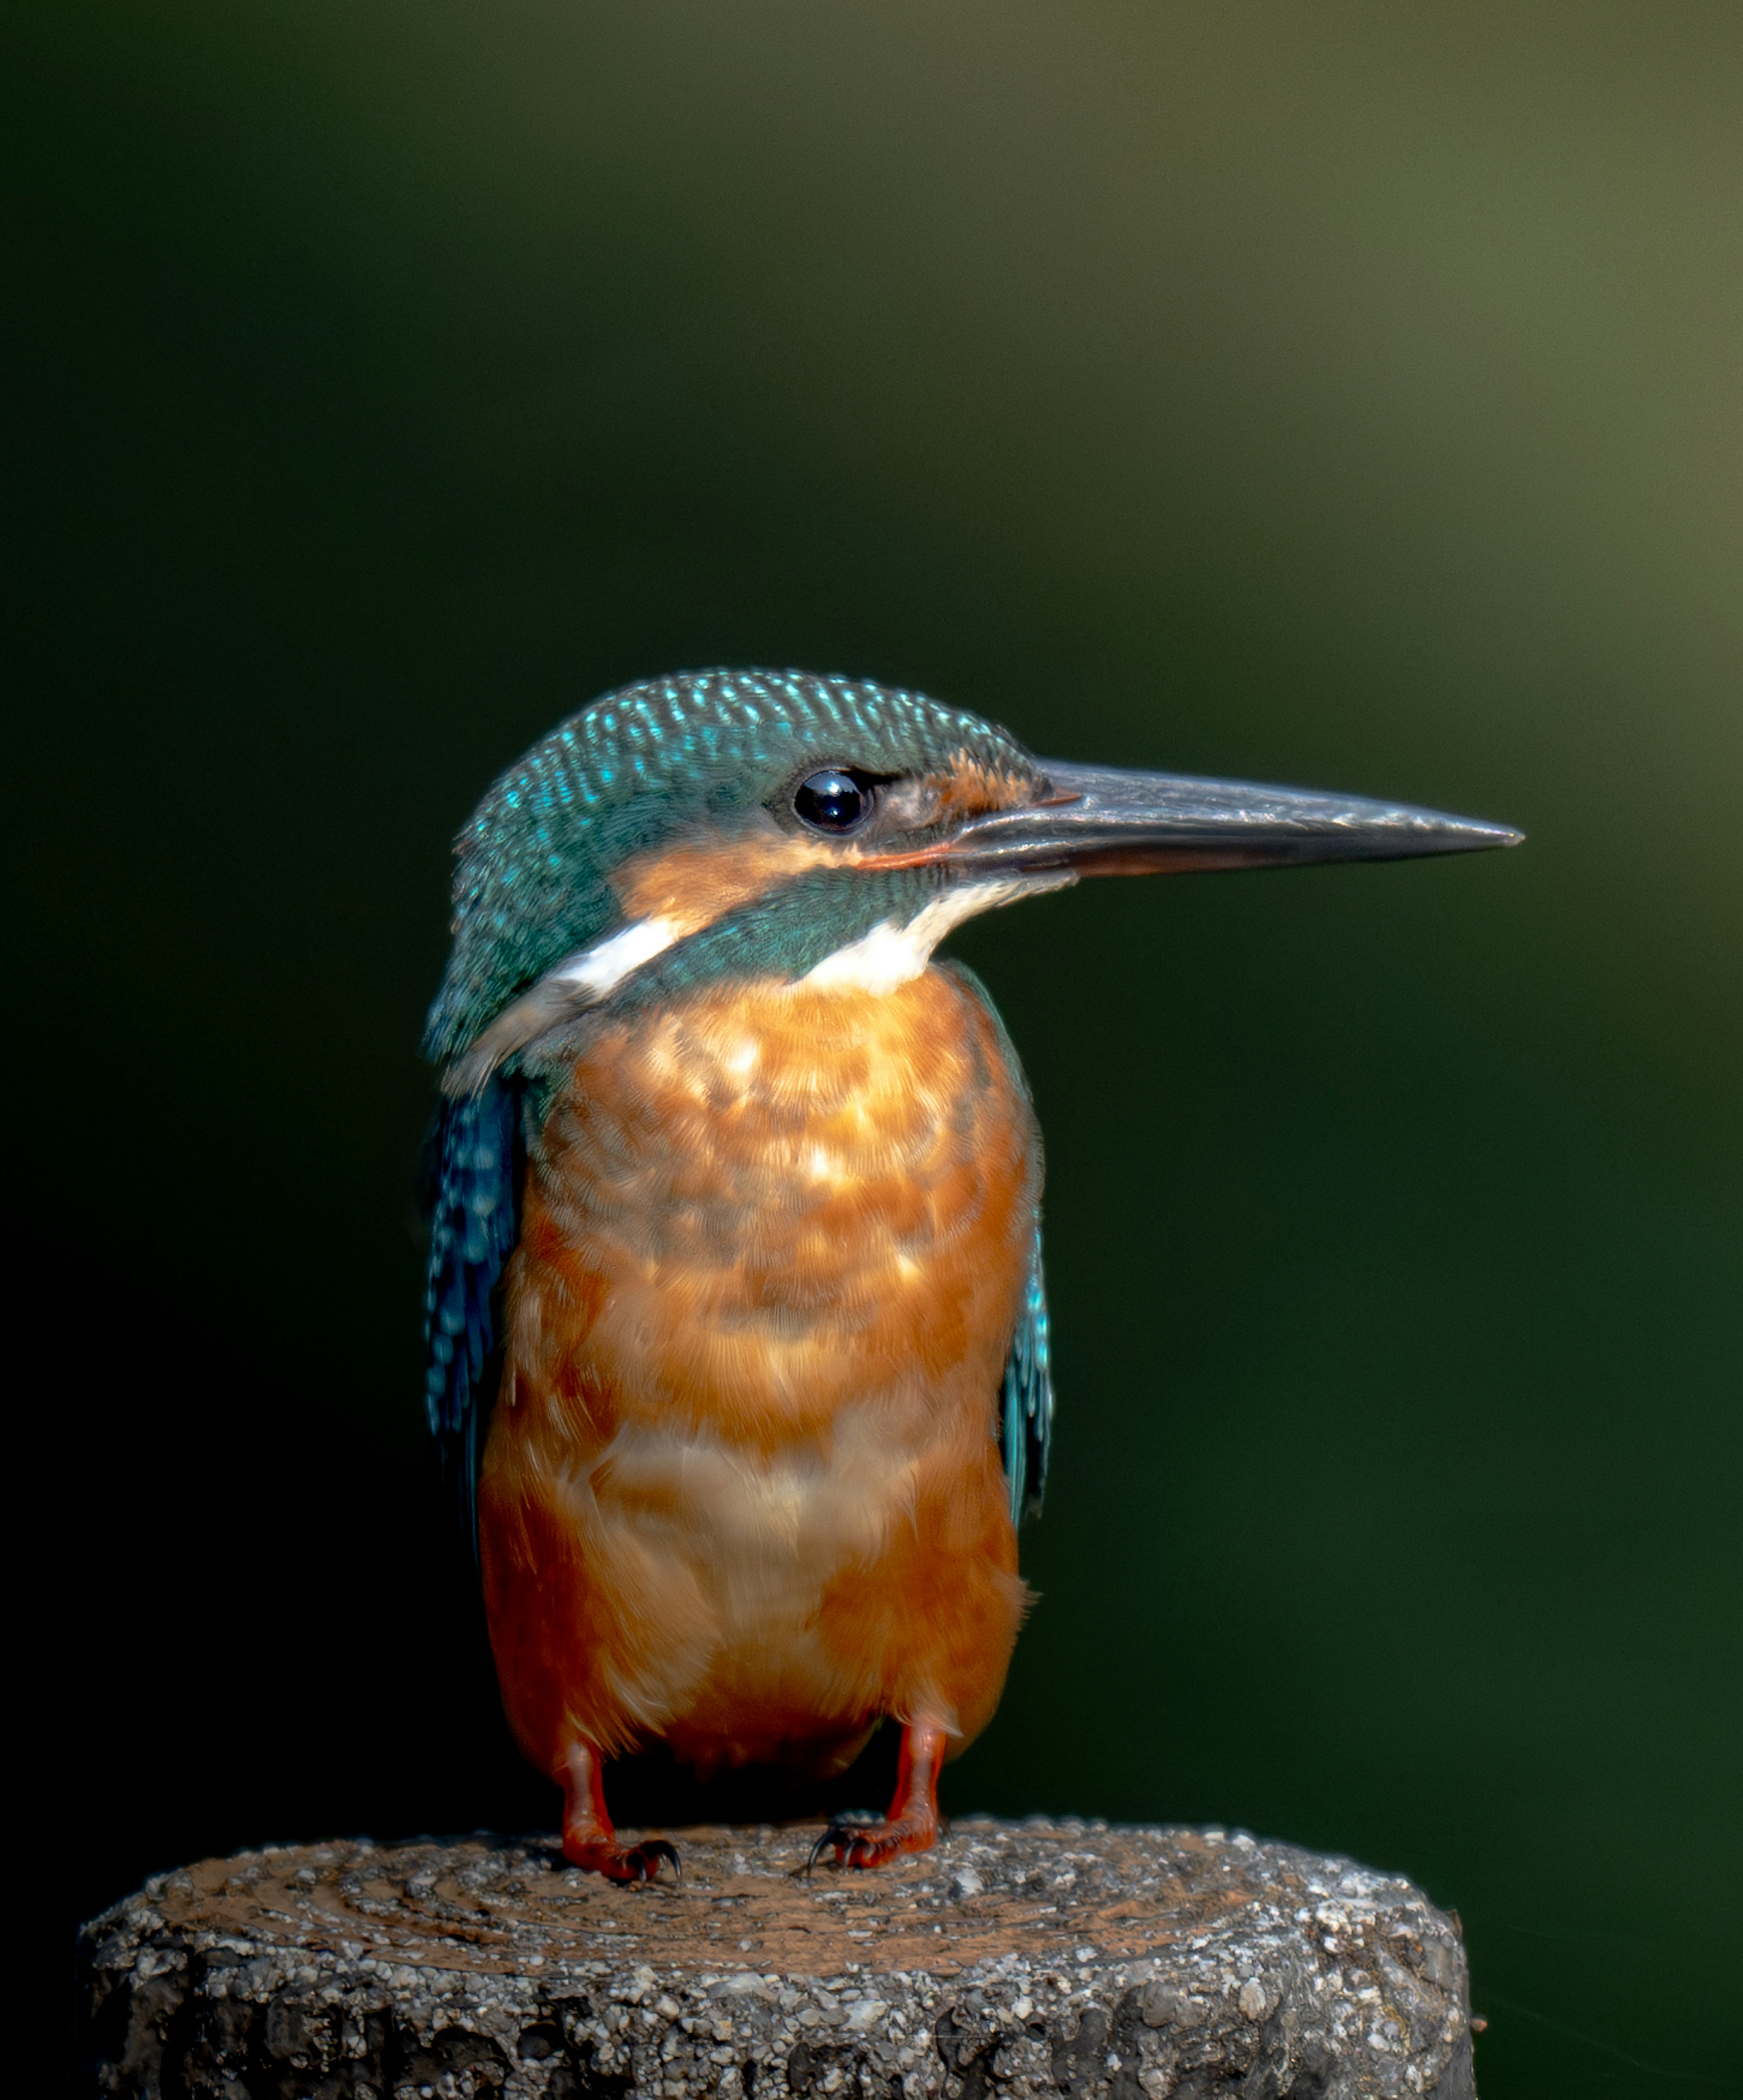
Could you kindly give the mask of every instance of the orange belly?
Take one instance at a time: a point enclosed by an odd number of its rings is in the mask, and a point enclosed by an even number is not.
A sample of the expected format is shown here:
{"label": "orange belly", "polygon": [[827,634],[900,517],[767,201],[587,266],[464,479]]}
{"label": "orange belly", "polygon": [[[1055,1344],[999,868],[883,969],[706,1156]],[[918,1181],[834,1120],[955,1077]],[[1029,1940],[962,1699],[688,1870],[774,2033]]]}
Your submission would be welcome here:
{"label": "orange belly", "polygon": [[600,1023],[550,1111],[526,1179],[520,1241],[507,1273],[506,1365],[481,1471],[479,1518],[486,1604],[505,1709],[525,1754],[554,1776],[576,1740],[611,1755],[656,1739],[703,1767],[773,1758],[826,1769],[846,1762],[880,1716],[942,1723],[961,1748],[991,1717],[1025,1602],[996,1439],[996,1396],[1026,1277],[1040,1167],[1034,1117],[995,1020],[960,976],[937,967],[882,997],[761,983],[711,989],[630,1021]]}

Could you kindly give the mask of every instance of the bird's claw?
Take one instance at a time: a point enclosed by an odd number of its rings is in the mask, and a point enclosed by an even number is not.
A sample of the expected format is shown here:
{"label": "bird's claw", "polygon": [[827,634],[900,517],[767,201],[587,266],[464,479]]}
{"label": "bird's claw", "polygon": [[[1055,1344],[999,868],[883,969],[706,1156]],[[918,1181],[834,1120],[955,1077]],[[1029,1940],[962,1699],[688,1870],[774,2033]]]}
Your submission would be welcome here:
{"label": "bird's claw", "polygon": [[650,1882],[656,1879],[661,1861],[669,1863],[675,1882],[681,1885],[683,1878],[680,1854],[669,1842],[661,1839],[649,1839],[627,1848],[621,1855],[626,1865],[633,1868],[633,1874],[625,1877]]}
{"label": "bird's claw", "polygon": [[836,1867],[861,1869],[880,1866],[902,1852],[924,1848],[933,1839],[905,1820],[892,1822],[855,1815],[833,1819],[814,1842],[802,1872],[808,1877],[825,1851],[833,1850]]}
{"label": "bird's claw", "polygon": [[843,1843],[876,1826],[876,1820],[870,1811],[853,1811],[834,1815],[814,1842],[800,1872],[801,1877],[810,1877],[823,1853],[832,1846],[836,1847],[836,1865],[844,1864],[841,1849]]}
{"label": "bird's claw", "polygon": [[590,1844],[565,1852],[571,1864],[598,1873],[611,1881],[626,1886],[655,1882],[662,1862],[669,1863],[675,1881],[682,1884],[681,1855],[668,1840],[652,1838],[625,1846],[607,1844]]}

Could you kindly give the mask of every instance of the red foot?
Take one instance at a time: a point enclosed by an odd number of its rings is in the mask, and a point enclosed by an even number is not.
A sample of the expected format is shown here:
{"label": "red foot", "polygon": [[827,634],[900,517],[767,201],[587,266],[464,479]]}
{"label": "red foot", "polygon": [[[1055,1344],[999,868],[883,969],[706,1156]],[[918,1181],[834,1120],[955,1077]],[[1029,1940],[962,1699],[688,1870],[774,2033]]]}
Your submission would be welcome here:
{"label": "red foot", "polygon": [[661,1861],[669,1862],[676,1876],[682,1879],[682,1866],[676,1849],[666,1840],[646,1840],[629,1846],[607,1843],[575,1843],[565,1833],[563,1855],[571,1864],[585,1870],[597,1871],[614,1882],[632,1883],[655,1880]]}
{"label": "red foot", "polygon": [[899,1855],[931,1849],[936,1841],[940,1824],[935,1792],[947,1740],[943,1729],[927,1724],[908,1724],[904,1730],[895,1794],[885,1820],[876,1824],[850,1819],[833,1821],[814,1844],[807,1866],[807,1873],[826,1851],[833,1850],[836,1865],[857,1868],[877,1867]]}
{"label": "red foot", "polygon": [[577,1743],[569,1750],[562,1778],[565,1797],[562,1846],[565,1858],[578,1868],[597,1872],[620,1884],[655,1881],[662,1861],[670,1863],[675,1878],[682,1879],[682,1865],[676,1849],[664,1839],[650,1839],[629,1846],[619,1844],[604,1802],[601,1762],[589,1746]]}

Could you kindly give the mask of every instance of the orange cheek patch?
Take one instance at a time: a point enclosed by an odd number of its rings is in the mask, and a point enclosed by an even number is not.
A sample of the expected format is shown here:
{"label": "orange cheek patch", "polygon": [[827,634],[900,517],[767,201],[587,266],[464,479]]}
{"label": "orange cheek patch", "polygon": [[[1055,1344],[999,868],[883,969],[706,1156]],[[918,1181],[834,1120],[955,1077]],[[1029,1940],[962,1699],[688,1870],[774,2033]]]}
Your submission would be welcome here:
{"label": "orange cheek patch", "polygon": [[[762,812],[742,829],[712,836],[702,833],[632,858],[612,877],[613,888],[629,921],[664,920],[682,938],[700,930],[730,912],[815,869],[830,867],[891,868],[922,864],[944,856],[948,840],[894,854],[880,853],[872,844],[787,832]],[[1029,804],[1035,798],[1035,781],[1023,773],[987,765],[960,752],[944,771],[899,783],[892,790],[888,822],[878,829],[915,830]]]}
{"label": "orange cheek patch", "polygon": [[659,919],[670,922],[682,938],[699,931],[727,913],[813,869],[840,864],[842,852],[823,840],[785,833],[766,817],[744,830],[715,836],[697,836],[678,844],[632,858],[613,877],[613,888],[630,920]]}
{"label": "orange cheek patch", "polygon": [[937,813],[942,818],[966,817],[1028,805],[1035,800],[1036,787],[1032,777],[1010,769],[989,767],[964,752],[959,753],[945,774],[929,777],[928,784],[937,796]]}
{"label": "orange cheek patch", "polygon": [[[1032,776],[1014,770],[990,767],[963,751],[942,771],[898,783],[891,792],[888,807],[891,827],[898,832],[911,832],[938,826],[954,827],[971,818],[1004,810],[1030,806],[1037,798],[1037,783]],[[868,847],[859,858],[864,867],[891,869],[929,864],[949,858],[954,841],[947,834],[918,846],[885,853]]]}

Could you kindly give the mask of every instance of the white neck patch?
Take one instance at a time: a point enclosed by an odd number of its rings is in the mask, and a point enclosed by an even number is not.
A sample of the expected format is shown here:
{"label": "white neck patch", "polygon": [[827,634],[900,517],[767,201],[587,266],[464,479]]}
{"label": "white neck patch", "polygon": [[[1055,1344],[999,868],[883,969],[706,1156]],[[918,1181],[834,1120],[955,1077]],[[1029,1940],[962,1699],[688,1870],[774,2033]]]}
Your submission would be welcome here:
{"label": "white neck patch", "polygon": [[556,966],[541,982],[567,987],[592,1002],[604,999],[633,971],[674,944],[683,929],[673,920],[657,917],[634,921]]}
{"label": "white neck patch", "polygon": [[[532,988],[498,1016],[444,1076],[443,1088],[452,1097],[477,1091],[501,1062],[551,1029],[604,1000],[635,971],[683,939],[688,929],[674,920],[656,916],[633,922],[554,966]],[[1073,871],[1061,870],[1017,877],[955,883],[937,896],[905,925],[888,920],[822,960],[800,982],[811,989],[885,995],[921,975],[937,946],[953,929],[971,917],[1025,897],[1070,885],[1078,879]]]}
{"label": "white neck patch", "polygon": [[905,926],[888,920],[822,960],[799,982],[806,988],[885,995],[923,974],[936,947],[954,928],[972,917],[1023,898],[1069,885],[1077,879],[1073,871],[1062,870],[1044,874],[956,884],[941,893]]}
{"label": "white neck patch", "polygon": [[603,1000],[638,968],[675,944],[685,929],[672,920],[655,917],[633,922],[556,964],[527,992],[503,1011],[452,1067],[443,1083],[446,1092],[457,1097],[475,1092],[503,1061],[553,1027]]}

